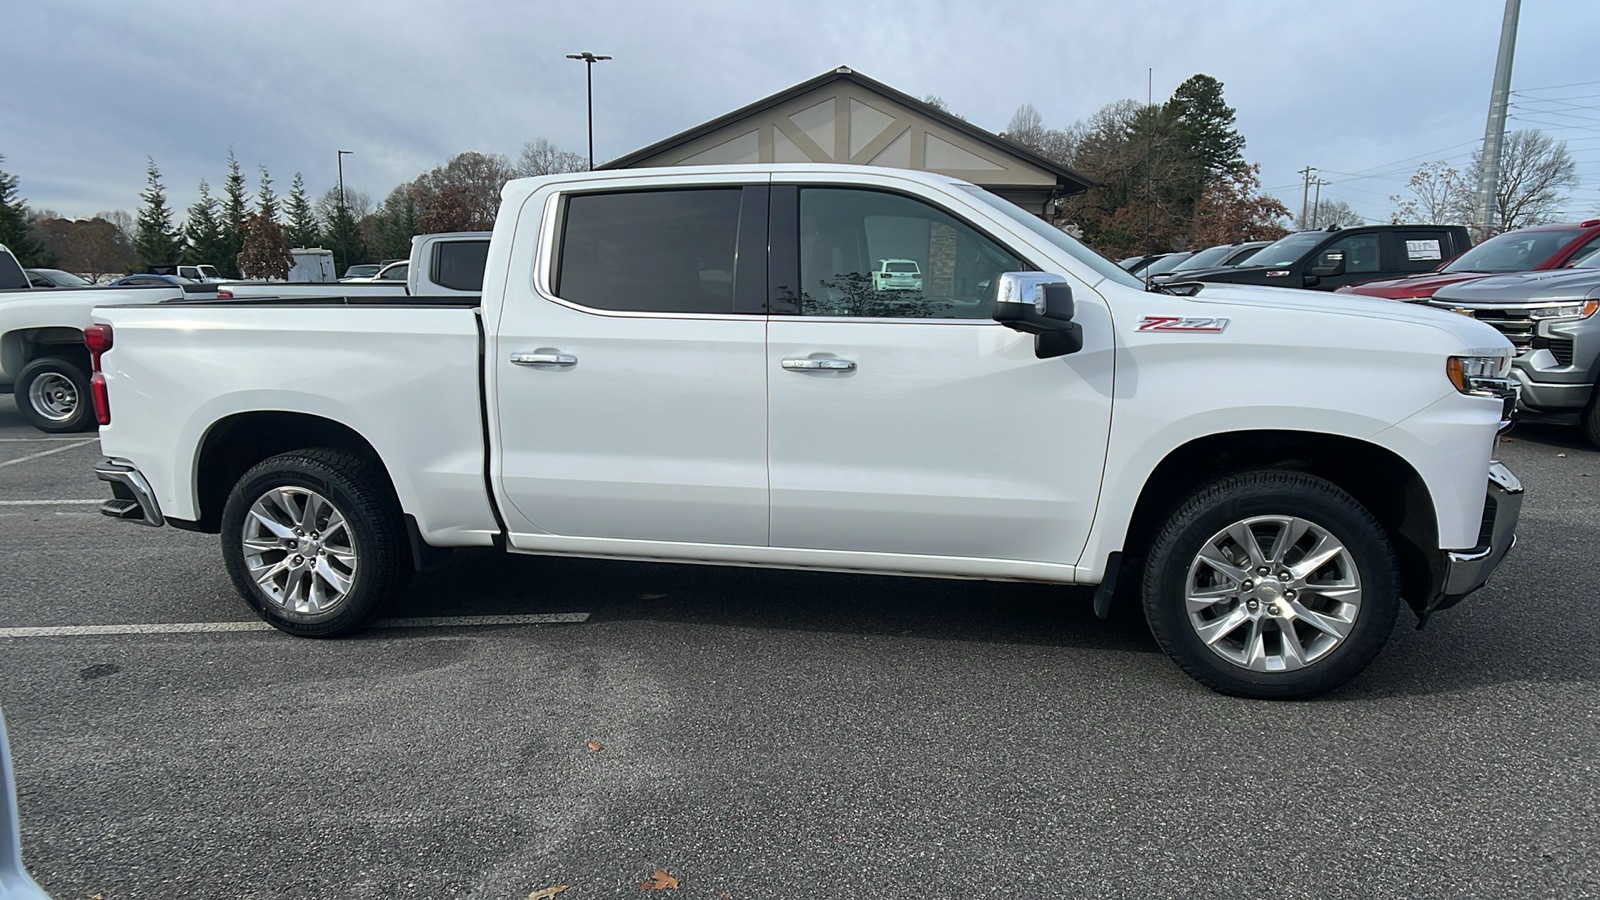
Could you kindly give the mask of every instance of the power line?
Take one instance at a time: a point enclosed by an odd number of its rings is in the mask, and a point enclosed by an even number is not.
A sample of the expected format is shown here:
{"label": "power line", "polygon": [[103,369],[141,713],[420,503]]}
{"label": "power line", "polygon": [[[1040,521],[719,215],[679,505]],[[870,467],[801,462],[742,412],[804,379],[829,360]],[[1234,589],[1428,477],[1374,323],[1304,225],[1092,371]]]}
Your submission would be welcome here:
{"label": "power line", "polygon": [[1570,87],[1574,87],[1600,84],[1600,81],[1589,81],[1559,85],[1526,88],[1525,87],[1511,93],[1531,91],[1551,90]]}

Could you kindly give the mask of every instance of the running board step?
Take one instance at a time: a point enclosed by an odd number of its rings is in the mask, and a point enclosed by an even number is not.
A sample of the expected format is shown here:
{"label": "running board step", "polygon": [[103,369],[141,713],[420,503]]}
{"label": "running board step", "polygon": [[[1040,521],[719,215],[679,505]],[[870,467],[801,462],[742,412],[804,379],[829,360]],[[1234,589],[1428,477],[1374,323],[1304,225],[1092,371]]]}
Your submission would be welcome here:
{"label": "running board step", "polygon": [[144,515],[137,501],[125,499],[110,499],[100,503],[98,509],[103,515],[118,519],[142,520]]}

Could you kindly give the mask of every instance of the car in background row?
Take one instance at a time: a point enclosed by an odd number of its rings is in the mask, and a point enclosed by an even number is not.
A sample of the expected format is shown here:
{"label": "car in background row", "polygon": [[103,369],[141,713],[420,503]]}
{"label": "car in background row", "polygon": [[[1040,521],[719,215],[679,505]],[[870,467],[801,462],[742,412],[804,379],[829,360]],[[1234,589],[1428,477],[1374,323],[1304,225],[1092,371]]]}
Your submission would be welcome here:
{"label": "car in background row", "polygon": [[31,287],[35,289],[47,289],[92,286],[93,283],[74,274],[60,269],[38,268],[31,268],[26,270]]}
{"label": "car in background row", "polygon": [[347,267],[343,276],[339,277],[339,281],[350,281],[360,279],[368,279],[383,267],[379,264],[358,264]]}
{"label": "car in background row", "polygon": [[1212,246],[1192,254],[1178,262],[1170,269],[1153,275],[1150,280],[1156,283],[1171,283],[1186,280],[1189,273],[1204,269],[1246,264],[1247,260],[1257,252],[1270,245],[1271,241],[1241,241],[1230,244]]}
{"label": "car in background row", "polygon": [[1440,287],[1427,302],[1432,306],[1466,315],[1493,326],[1509,339],[1516,351],[1511,374],[1520,384],[1519,410],[1540,414],[1577,415],[1586,439],[1600,447],[1600,315],[1600,249],[1561,269],[1486,276]]}
{"label": "car in background row", "polygon": [[340,279],[341,282],[352,282],[356,283],[371,282],[396,282],[403,283],[408,280],[409,272],[409,260],[399,260],[381,266],[370,276],[345,277]]}
{"label": "car in background row", "polygon": [[1482,242],[1433,272],[1395,279],[1370,282],[1357,286],[1341,287],[1339,291],[1400,300],[1423,301],[1444,287],[1498,274],[1568,268],[1577,265],[1578,261],[1600,249],[1600,218],[1576,223],[1533,226],[1503,233]]}
{"label": "car in background row", "polygon": [[1464,225],[1370,225],[1345,228],[1335,225],[1323,230],[1299,232],[1287,236],[1258,251],[1244,265],[1198,270],[1186,273],[1184,280],[1305,288],[1328,291],[1347,285],[1431,271],[1471,247],[1470,234]]}
{"label": "car in background row", "polygon": [[112,282],[109,286],[116,287],[171,285],[181,286],[185,284],[200,283],[173,275],[163,274],[142,273],[125,276]]}

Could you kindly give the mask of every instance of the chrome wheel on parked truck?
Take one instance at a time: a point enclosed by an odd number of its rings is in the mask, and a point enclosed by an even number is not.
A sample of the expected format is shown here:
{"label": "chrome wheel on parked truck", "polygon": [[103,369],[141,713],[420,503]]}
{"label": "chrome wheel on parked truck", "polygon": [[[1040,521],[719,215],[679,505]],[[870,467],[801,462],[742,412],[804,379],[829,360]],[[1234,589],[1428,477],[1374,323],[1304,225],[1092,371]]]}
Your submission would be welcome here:
{"label": "chrome wheel on parked truck", "polygon": [[89,379],[80,363],[60,356],[38,358],[24,366],[18,374],[14,388],[15,400],[24,419],[35,428],[50,433],[76,432],[93,429],[96,425],[89,397]]}
{"label": "chrome wheel on parked truck", "polygon": [[373,463],[341,451],[314,448],[276,456],[257,465],[240,477],[224,508],[221,533],[224,557],[231,578],[248,606],[267,622],[284,631],[303,636],[333,636],[359,629],[376,611],[403,592],[412,570],[410,554],[399,524],[402,517],[393,493]]}
{"label": "chrome wheel on parked truck", "polygon": [[1153,543],[1144,582],[1145,614],[1159,643],[1187,673],[1218,691],[1242,696],[1285,699],[1314,696],[1337,687],[1361,671],[1388,640],[1399,605],[1399,585],[1393,549],[1381,527],[1357,501],[1328,481],[1298,472],[1271,470],[1228,476],[1196,492],[1172,516]]}

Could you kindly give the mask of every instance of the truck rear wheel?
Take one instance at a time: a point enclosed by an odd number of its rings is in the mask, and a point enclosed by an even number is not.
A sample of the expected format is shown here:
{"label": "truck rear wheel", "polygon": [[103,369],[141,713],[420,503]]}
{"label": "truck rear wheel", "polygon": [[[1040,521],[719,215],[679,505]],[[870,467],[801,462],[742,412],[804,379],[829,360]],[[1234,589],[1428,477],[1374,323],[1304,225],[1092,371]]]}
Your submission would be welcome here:
{"label": "truck rear wheel", "polygon": [[60,433],[90,430],[96,427],[89,391],[89,378],[80,364],[66,357],[50,356],[33,360],[19,371],[14,387],[14,399],[24,420],[37,429],[50,433]]}
{"label": "truck rear wheel", "polygon": [[1179,507],[1153,542],[1143,580],[1143,606],[1153,634],[1170,657],[1192,677],[1221,693],[1261,699],[1300,699],[1319,695],[1342,685],[1366,667],[1388,640],[1399,606],[1399,582],[1394,552],[1383,529],[1357,500],[1330,482],[1296,471],[1266,470],[1232,475],[1201,488]]}
{"label": "truck rear wheel", "polygon": [[383,476],[374,465],[348,453],[330,449],[306,449],[269,458],[244,473],[228,497],[221,521],[222,550],[228,573],[248,607],[268,623],[287,633],[310,637],[332,637],[358,630],[380,609],[402,594],[413,572],[399,505]]}
{"label": "truck rear wheel", "polygon": [[1597,385],[1592,394],[1588,404],[1584,408],[1579,422],[1584,435],[1592,446],[1600,447],[1600,385]]}

